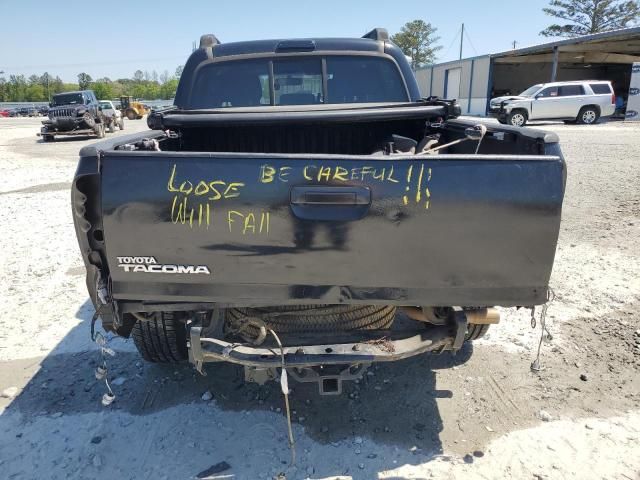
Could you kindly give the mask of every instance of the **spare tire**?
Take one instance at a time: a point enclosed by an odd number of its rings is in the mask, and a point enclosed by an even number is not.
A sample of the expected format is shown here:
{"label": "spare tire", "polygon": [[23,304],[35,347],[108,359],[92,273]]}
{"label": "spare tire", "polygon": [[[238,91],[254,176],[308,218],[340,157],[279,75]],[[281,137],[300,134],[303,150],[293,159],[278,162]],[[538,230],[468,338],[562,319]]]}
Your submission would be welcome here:
{"label": "spare tire", "polygon": [[89,112],[87,112],[83,114],[82,118],[84,123],[86,124],[87,128],[93,128],[96,126],[96,122]]}
{"label": "spare tire", "polygon": [[236,324],[241,323],[243,318],[258,318],[264,322],[267,327],[278,333],[296,333],[386,329],[390,328],[395,317],[396,307],[392,306],[362,305],[290,305],[256,308],[229,308],[226,313],[228,321]]}
{"label": "spare tire", "polygon": [[187,359],[188,355],[185,323],[179,317],[179,312],[154,312],[145,321],[137,320],[131,333],[135,346],[146,361],[157,363],[177,363]]}
{"label": "spare tire", "polygon": [[485,336],[485,335],[489,329],[490,325],[488,324],[473,324],[469,323],[467,327],[467,333],[465,337],[465,341],[471,341],[479,339]]}

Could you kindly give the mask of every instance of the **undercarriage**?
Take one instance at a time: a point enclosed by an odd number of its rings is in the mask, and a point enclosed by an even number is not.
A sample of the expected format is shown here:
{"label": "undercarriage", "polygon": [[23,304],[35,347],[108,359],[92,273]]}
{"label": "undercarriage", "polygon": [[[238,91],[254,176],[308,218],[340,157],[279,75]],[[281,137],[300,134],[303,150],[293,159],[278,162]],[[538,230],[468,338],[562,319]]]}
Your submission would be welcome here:
{"label": "undercarriage", "polygon": [[244,366],[245,380],[261,384],[280,378],[279,371],[284,367],[292,378],[300,382],[318,384],[320,395],[339,395],[342,391],[342,382],[359,379],[373,362],[390,362],[429,352],[441,353],[447,351],[457,352],[466,341],[480,337],[486,332],[488,325],[500,321],[496,309],[432,308],[407,307],[399,310],[393,322],[386,329],[375,329],[331,332],[317,331],[277,332],[269,328],[269,324],[262,320],[262,332],[259,326],[261,322],[257,317],[247,317],[245,325],[252,324],[256,327],[252,336],[247,334],[248,328],[241,332],[229,330],[228,316],[221,311],[195,313],[187,323],[187,343],[189,360],[201,374],[207,374],[203,364],[211,362],[228,362]]}

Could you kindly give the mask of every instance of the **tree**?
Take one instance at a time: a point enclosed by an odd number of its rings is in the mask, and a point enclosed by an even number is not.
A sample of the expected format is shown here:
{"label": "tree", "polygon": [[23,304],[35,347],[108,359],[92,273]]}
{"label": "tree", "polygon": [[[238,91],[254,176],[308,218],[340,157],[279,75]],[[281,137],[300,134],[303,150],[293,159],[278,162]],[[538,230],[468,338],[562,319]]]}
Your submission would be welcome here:
{"label": "tree", "polygon": [[183,65],[179,65],[176,69],[175,72],[175,77],[179,80],[182,74],[184,66]]}
{"label": "tree", "polygon": [[9,94],[8,92],[6,79],[4,77],[0,77],[0,102],[4,102],[9,101]]}
{"label": "tree", "polygon": [[35,83],[28,86],[25,91],[25,101],[38,102],[45,101],[47,98],[45,89],[39,83]]}
{"label": "tree", "polygon": [[85,90],[89,88],[92,81],[92,77],[86,73],[79,73],[77,77],[78,79],[79,90]]}
{"label": "tree", "polygon": [[549,7],[542,9],[546,14],[563,20],[570,23],[552,24],[539,34],[549,37],[574,37],[623,28],[637,22],[640,16],[640,7],[637,0],[550,0]]}
{"label": "tree", "polygon": [[51,92],[54,94],[61,93],[64,89],[64,84],[62,80],[61,80],[59,76],[56,76],[54,80],[51,83]]}
{"label": "tree", "polygon": [[10,101],[15,101],[20,102],[25,101],[26,97],[27,82],[24,75],[10,75],[9,79],[8,90],[10,98]]}
{"label": "tree", "polygon": [[55,94],[89,88],[93,89],[98,99],[109,99],[116,98],[122,95],[128,95],[149,100],[158,99],[168,100],[174,97],[179,80],[166,70],[159,75],[157,71],[147,72],[137,70],[131,78],[124,78],[113,80],[107,77],[98,78],[94,81],[90,75],[84,72],[77,75],[79,84],[69,83],[64,83],[59,76],[53,76],[47,72],[40,75],[31,75],[28,79],[23,75],[12,75],[7,78],[0,76],[0,101],[10,102],[27,101],[45,101]]}
{"label": "tree", "polygon": [[52,79],[49,73],[47,72],[46,72],[40,77],[39,82],[40,84],[43,88],[46,93],[47,99],[48,100],[50,100],[50,96]]}
{"label": "tree", "polygon": [[391,37],[392,42],[399,46],[406,55],[411,58],[411,64],[414,69],[419,66],[434,62],[436,58],[435,53],[443,47],[436,45],[440,37],[435,36],[437,29],[429,23],[426,23],[422,20],[415,20],[405,24],[402,28],[400,32]]}
{"label": "tree", "polygon": [[177,89],[178,83],[178,79],[172,78],[166,82],[161,85],[160,90],[160,94],[161,98],[165,100],[174,98]]}
{"label": "tree", "polygon": [[113,92],[111,82],[103,81],[106,79],[102,79],[97,81],[92,84],[92,88],[97,98],[101,100],[103,99],[106,100],[113,98]]}

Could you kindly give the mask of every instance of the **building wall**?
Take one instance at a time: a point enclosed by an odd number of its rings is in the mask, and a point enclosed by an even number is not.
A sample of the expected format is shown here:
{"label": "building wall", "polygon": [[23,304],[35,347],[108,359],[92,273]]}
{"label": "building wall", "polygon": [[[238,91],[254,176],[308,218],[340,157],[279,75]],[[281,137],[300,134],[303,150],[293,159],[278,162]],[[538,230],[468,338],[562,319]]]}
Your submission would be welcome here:
{"label": "building wall", "polygon": [[446,71],[461,68],[459,96],[447,91],[447,98],[457,98],[458,102],[461,107],[463,114],[480,115],[486,115],[487,95],[491,64],[489,56],[480,57],[419,68],[416,72],[416,77],[420,89],[421,95],[425,97],[432,96],[445,97],[445,86],[448,76]]}
{"label": "building wall", "polygon": [[415,75],[417,82],[419,86],[420,93],[422,97],[427,97],[431,95],[430,88],[430,81],[432,69],[431,67],[423,67],[415,70]]}

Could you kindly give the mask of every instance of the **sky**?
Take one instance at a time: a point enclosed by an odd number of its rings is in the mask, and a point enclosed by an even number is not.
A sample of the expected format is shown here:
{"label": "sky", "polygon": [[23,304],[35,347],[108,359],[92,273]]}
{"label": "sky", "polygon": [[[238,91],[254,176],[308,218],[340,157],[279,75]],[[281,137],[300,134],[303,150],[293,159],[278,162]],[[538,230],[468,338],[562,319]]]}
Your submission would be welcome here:
{"label": "sky", "polygon": [[260,1],[142,0],[122,2],[93,2],[70,0],[59,2],[28,0],[0,0],[0,70],[6,78],[11,74],[38,75],[46,71],[68,82],[77,82],[77,73],[86,72],[95,79],[105,77],[113,79],[132,77],[135,70],[169,72],[185,62],[195,41],[204,33],[213,33],[223,42],[273,38],[327,37],[359,37],[375,27],[384,27],[393,35],[408,21],[421,19],[437,27],[441,47],[437,62],[458,59],[461,23],[465,24],[466,35],[463,44],[463,57],[472,56],[511,49],[514,40],[519,48],[551,40],[538,34],[554,20],[541,12],[548,0],[515,1],[511,0],[452,0],[442,1],[396,0],[383,2],[379,0],[322,0],[317,2],[284,0],[270,2]]}

